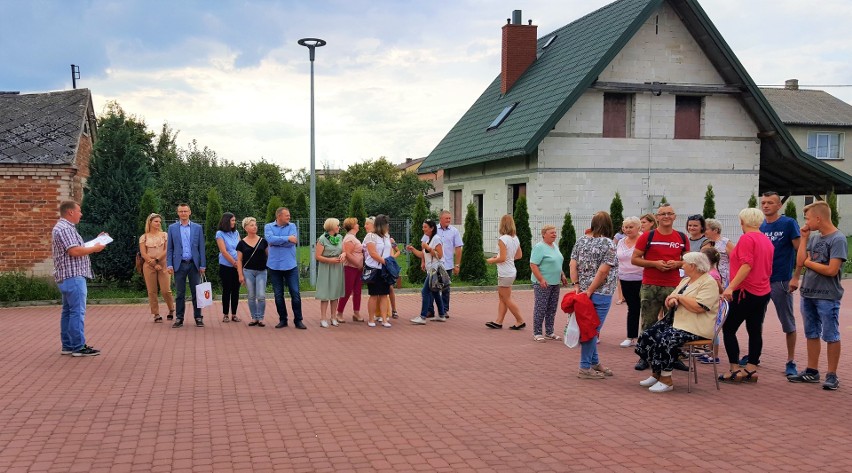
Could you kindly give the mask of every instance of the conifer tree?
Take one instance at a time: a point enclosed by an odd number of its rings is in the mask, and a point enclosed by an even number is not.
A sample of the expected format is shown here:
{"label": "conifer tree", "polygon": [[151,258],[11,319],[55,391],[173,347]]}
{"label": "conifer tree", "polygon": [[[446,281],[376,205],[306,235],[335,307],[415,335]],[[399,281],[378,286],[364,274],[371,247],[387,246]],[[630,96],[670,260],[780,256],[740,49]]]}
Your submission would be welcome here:
{"label": "conifer tree", "polygon": [[271,188],[268,179],[262,173],[257,179],[254,186],[256,210],[258,217],[259,218],[267,208],[272,194]]}
{"label": "conifer tree", "polygon": [[562,269],[565,275],[570,275],[570,261],[571,253],[576,242],[576,232],[572,220],[571,212],[566,212],[565,214],[559,242],[559,249],[564,258]]}
{"label": "conifer tree", "polygon": [[708,184],[705,194],[704,202],[704,206],[702,214],[705,219],[715,218],[716,214],[715,203],[714,198],[715,196],[712,185]]}
{"label": "conifer tree", "polygon": [[515,264],[517,272],[516,280],[529,280],[531,274],[530,265],[530,256],[532,244],[532,235],[529,223],[529,215],[527,207],[527,200],[525,196],[520,196],[516,203],[513,216],[515,221],[517,236],[520,242],[520,247],[522,251],[522,258],[515,260]]}
{"label": "conifer tree", "polygon": [[485,259],[483,249],[482,235],[480,225],[477,216],[476,208],[472,202],[467,207],[467,213],[465,219],[462,252],[459,275],[462,281],[480,281],[486,278],[487,272]]}
{"label": "conifer tree", "polygon": [[358,220],[359,228],[356,237],[360,240],[362,240],[366,234],[365,223],[367,216],[364,203],[363,194],[361,190],[357,189],[352,194],[349,205],[347,217],[353,217]]}
{"label": "conifer tree", "polygon": [[[428,216],[428,211],[424,195],[419,195],[416,200],[414,209],[412,213],[412,221],[410,231],[410,241],[412,246],[419,250],[422,249],[421,239],[423,235],[422,225]],[[409,281],[413,283],[421,283],[425,280],[426,274],[421,268],[420,261],[414,254],[409,255],[409,264],[407,273]],[[446,246],[443,250],[446,251]]]}
{"label": "conifer tree", "polygon": [[623,213],[623,204],[619,192],[616,192],[610,206],[610,214],[612,219],[614,232],[618,233],[621,232],[622,227],[624,218]]}
{"label": "conifer tree", "polygon": [[660,206],[668,204],[668,202],[665,196],[662,196],[661,200],[660,201]]}
{"label": "conifer tree", "polygon": [[210,188],[208,192],[205,225],[204,229],[205,241],[206,259],[207,265],[205,274],[208,280],[218,283],[218,271],[219,267],[218,258],[219,249],[215,237],[218,225],[223,215],[219,194],[215,188]]}
{"label": "conifer tree", "polygon": [[793,199],[791,197],[787,202],[786,207],[785,205],[784,215],[793,219],[798,219],[796,206]]}
{"label": "conifer tree", "polygon": [[[139,204],[139,213],[137,218],[138,226],[137,232],[140,237],[145,231],[145,227],[148,216],[153,213],[159,213],[159,202],[153,189],[147,188],[143,194]],[[165,218],[161,218],[161,227],[163,231],[166,231],[167,225]]]}
{"label": "conifer tree", "polygon": [[263,222],[258,222],[258,234],[263,236],[264,232],[265,224],[272,222],[276,220],[276,212],[278,208],[283,207],[282,199],[278,196],[271,196],[266,208],[265,217]]}
{"label": "conifer tree", "polygon": [[831,211],[831,220],[834,226],[838,226],[840,218],[838,211],[837,204],[837,196],[833,189],[828,193],[826,199],[827,203]]}
{"label": "conifer tree", "polygon": [[748,201],[748,207],[751,208],[756,208],[757,206],[757,201],[756,197],[754,193],[752,193]]}

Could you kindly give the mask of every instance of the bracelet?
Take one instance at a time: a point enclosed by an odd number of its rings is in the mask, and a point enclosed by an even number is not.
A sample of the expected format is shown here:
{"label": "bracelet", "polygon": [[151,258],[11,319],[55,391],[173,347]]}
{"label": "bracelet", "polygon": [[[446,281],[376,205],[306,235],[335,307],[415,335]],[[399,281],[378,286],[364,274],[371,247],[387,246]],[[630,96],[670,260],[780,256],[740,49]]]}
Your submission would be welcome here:
{"label": "bracelet", "polygon": [[579,282],[575,282],[571,284],[574,286],[579,286]]}

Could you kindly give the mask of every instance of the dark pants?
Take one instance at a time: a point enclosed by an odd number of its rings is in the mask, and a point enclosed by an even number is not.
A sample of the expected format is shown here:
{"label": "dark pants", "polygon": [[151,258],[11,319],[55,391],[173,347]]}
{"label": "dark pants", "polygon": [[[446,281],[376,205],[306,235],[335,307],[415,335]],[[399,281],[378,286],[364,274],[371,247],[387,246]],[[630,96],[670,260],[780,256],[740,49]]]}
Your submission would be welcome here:
{"label": "dark pants", "polygon": [[770,297],[770,293],[758,297],[743,290],[737,290],[733,292],[728,315],[723,326],[724,344],[727,355],[731,364],[738,364],[740,352],[736,333],[744,321],[749,338],[748,347],[749,364],[759,365],[762,348],[762,329],[766,311]]}
{"label": "dark pants", "polygon": [[222,285],[222,311],[224,315],[228,315],[228,309],[230,306],[231,314],[236,315],[239,298],[240,285],[238,272],[236,268],[223,265],[219,266],[219,273]]}
{"label": "dark pants", "polygon": [[622,293],[628,309],[627,316],[627,338],[634,339],[638,337],[641,301],[640,295],[640,291],[642,284],[641,280],[637,281],[630,281],[620,280]]}
{"label": "dark pants", "polygon": [[188,278],[191,289],[191,297],[195,319],[202,319],[201,310],[197,306],[195,287],[200,283],[200,277],[199,272],[194,263],[191,261],[182,261],[179,268],[175,268],[174,276],[175,282],[176,320],[183,322],[185,313],[185,301],[186,283]]}
{"label": "dark pants", "polygon": [[294,314],[293,319],[295,324],[302,322],[301,298],[299,288],[299,280],[298,267],[288,270],[278,270],[268,269],[269,279],[273,287],[276,308],[280,321],[286,322],[288,318],[288,314],[285,302],[284,293],[284,285],[286,285],[291,298],[291,303]]}

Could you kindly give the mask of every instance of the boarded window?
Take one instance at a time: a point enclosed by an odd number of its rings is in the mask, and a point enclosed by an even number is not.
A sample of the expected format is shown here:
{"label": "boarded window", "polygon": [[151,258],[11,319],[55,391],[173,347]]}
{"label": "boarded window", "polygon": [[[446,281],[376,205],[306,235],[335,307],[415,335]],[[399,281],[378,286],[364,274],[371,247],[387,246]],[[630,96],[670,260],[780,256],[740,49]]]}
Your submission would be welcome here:
{"label": "boarded window", "polygon": [[462,220],[462,190],[452,190],[451,193],[451,198],[453,221],[456,225],[463,221]]}
{"label": "boarded window", "polygon": [[690,96],[676,96],[675,122],[674,139],[700,139],[700,131],[701,113],[702,97]]}
{"label": "boarded window", "polygon": [[603,107],[603,131],[602,136],[606,138],[624,138],[628,137],[630,111],[629,107],[631,95],[627,94],[605,93]]}

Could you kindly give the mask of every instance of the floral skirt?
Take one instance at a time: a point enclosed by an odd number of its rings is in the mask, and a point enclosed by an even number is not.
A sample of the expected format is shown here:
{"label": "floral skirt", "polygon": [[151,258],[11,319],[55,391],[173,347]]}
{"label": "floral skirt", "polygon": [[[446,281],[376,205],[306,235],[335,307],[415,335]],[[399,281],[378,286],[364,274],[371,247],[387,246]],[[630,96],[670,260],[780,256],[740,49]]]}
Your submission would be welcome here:
{"label": "floral skirt", "polygon": [[704,338],[692,333],[675,328],[662,319],[654,324],[642,333],[637,341],[635,352],[639,357],[649,363],[653,373],[673,370],[673,365],[680,355],[680,348],[686,343]]}

